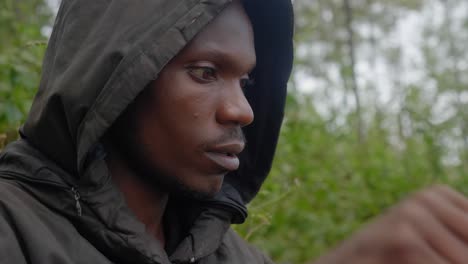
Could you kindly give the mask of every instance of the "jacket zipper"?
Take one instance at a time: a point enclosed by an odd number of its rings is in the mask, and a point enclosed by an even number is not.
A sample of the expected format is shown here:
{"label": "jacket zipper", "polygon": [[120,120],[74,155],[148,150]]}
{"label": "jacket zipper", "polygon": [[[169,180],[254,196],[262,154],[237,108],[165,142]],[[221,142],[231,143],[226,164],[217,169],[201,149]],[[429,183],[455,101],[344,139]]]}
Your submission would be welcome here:
{"label": "jacket zipper", "polygon": [[81,198],[79,191],[74,187],[72,187],[71,190],[74,196],[75,201],[75,205],[77,212],[78,216],[82,216],[82,210],[80,202],[80,198]]}
{"label": "jacket zipper", "polygon": [[[70,191],[69,187],[59,183],[47,180],[33,179],[24,175],[6,171],[1,171],[0,179],[1,178],[2,178],[14,180],[21,180],[34,183],[43,184],[56,187],[62,189]],[[81,200],[81,196],[77,188],[78,187],[73,186],[71,189],[72,194],[75,201],[75,206],[78,216],[82,216],[82,209],[80,201]]]}

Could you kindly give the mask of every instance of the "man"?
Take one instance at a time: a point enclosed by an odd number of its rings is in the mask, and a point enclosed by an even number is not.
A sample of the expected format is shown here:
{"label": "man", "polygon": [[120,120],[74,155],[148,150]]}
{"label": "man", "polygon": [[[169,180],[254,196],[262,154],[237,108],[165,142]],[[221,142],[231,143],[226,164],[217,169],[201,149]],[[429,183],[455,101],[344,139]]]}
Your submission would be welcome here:
{"label": "man", "polygon": [[[88,1],[64,0],[59,11],[44,62],[42,82],[27,121],[21,130],[21,139],[9,145],[0,157],[0,257],[2,263],[269,263],[269,259],[248,245],[229,228],[230,224],[244,222],[246,215],[245,204],[255,196],[270,167],[281,121],[287,81],[292,61],[292,20],[291,3],[286,0],[233,2],[223,1],[172,1],[139,0]],[[465,263],[468,258],[466,248],[468,233],[466,229],[468,203],[464,197],[445,187],[435,187],[414,196],[389,212],[316,263]]]}
{"label": "man", "polygon": [[21,130],[21,139],[9,145],[0,157],[0,263],[7,263],[233,263],[266,263],[270,260],[247,244],[230,229],[230,223],[242,223],[246,217],[245,204],[254,197],[270,168],[283,113],[286,87],[292,64],[292,8],[289,0],[232,2],[225,0],[148,0],[130,1],[122,0],[102,1],[62,0],[45,57],[41,84],[27,120]]}

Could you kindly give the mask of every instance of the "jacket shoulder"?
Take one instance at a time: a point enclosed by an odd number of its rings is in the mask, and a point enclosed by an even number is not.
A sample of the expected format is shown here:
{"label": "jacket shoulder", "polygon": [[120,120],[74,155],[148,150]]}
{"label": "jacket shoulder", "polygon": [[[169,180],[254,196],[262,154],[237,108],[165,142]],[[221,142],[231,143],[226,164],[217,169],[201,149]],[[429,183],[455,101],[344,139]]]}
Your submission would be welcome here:
{"label": "jacket shoulder", "polygon": [[247,242],[242,238],[231,228],[225,233],[220,249],[220,253],[228,256],[232,256],[234,261],[226,263],[236,263],[269,264],[273,264],[273,261],[263,253],[255,247]]}
{"label": "jacket shoulder", "polygon": [[46,209],[37,199],[21,187],[16,181],[2,179],[0,176],[0,219],[4,220],[7,216],[12,218],[16,218],[20,215],[28,216],[31,221],[36,217],[33,217],[37,212]]}
{"label": "jacket shoulder", "polygon": [[27,263],[27,256],[23,250],[24,246],[23,240],[21,234],[22,230],[18,229],[16,216],[12,209],[16,207],[20,211],[22,206],[21,204],[20,197],[25,194],[23,190],[11,183],[0,180],[0,234],[2,234],[0,238],[0,263]]}
{"label": "jacket shoulder", "polygon": [[61,263],[72,263],[71,258],[74,258],[75,250],[65,250],[66,242],[71,241],[69,243],[77,248],[77,237],[71,224],[64,221],[62,217],[49,209],[31,194],[14,181],[0,179],[0,235],[0,263],[51,263],[51,255],[57,261]]}
{"label": "jacket shoulder", "polygon": [[72,223],[66,217],[43,204],[37,197],[25,189],[18,182],[2,179],[0,179],[0,263],[16,263],[20,264],[27,263],[43,264],[48,263],[74,264],[83,263],[110,263],[110,261],[79,233]]}

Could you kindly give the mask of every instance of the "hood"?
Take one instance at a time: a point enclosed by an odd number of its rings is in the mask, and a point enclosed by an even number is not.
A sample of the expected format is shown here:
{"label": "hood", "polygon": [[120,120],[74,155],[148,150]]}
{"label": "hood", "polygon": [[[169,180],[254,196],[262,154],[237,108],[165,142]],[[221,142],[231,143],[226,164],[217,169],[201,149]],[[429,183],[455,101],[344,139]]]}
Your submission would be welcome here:
{"label": "hood", "polygon": [[[63,0],[57,16],[44,61],[42,79],[28,118],[20,131],[22,137],[49,159],[53,161],[70,175],[67,180],[96,190],[106,179],[102,170],[96,170],[101,155],[97,154],[101,137],[125,109],[174,56],[224,8],[229,4],[230,0],[139,0],[138,2],[121,0],[95,1]],[[245,128],[248,145],[241,156],[241,166],[239,170],[226,176],[224,186],[213,202],[228,205],[239,214],[239,222],[245,218],[245,205],[255,196],[270,169],[282,120],[286,93],[286,86],[292,66],[292,47],[293,19],[291,2],[287,0],[248,0],[243,3],[253,24],[257,59],[257,66],[253,73],[256,85],[248,90],[246,96],[252,107],[255,115],[255,123]]]}

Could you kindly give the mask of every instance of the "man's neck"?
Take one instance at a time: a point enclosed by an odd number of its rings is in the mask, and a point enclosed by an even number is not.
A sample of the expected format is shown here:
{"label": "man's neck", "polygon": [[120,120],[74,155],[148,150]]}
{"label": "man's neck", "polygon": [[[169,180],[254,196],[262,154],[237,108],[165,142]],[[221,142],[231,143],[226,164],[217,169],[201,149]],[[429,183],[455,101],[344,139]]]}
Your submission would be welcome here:
{"label": "man's neck", "polygon": [[108,148],[108,154],[106,161],[114,182],[123,194],[127,204],[137,217],[146,227],[147,232],[159,240],[164,248],[165,240],[163,226],[163,217],[168,199],[168,193],[155,190],[150,187],[142,181],[135,171],[131,169],[126,161],[117,151]]}

